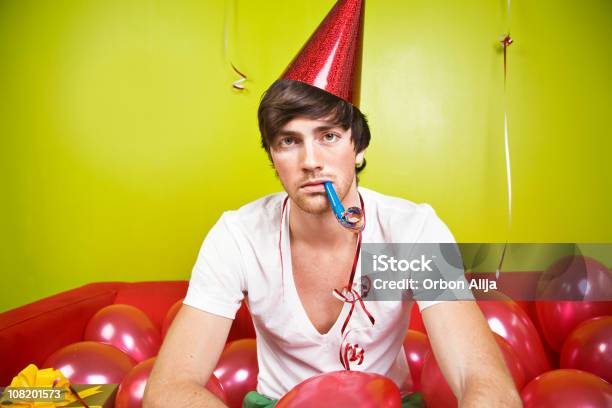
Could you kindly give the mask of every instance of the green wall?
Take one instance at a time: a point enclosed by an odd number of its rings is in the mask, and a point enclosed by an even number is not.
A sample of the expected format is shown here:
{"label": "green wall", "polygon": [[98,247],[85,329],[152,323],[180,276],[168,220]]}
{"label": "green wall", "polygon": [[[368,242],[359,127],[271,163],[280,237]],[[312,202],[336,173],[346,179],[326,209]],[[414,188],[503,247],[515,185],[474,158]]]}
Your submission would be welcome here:
{"label": "green wall", "polygon": [[[187,279],[204,235],[222,212],[281,188],[259,144],[255,113],[261,93],[277,77],[333,4],[332,0],[238,1],[230,40],[232,61],[249,76],[248,91],[238,94],[229,86],[236,78],[223,59],[223,30],[227,7],[225,1],[84,0],[0,0],[0,229],[0,270],[3,276],[0,311],[92,281]],[[514,201],[512,231],[507,232],[506,182],[503,137],[503,56],[495,42],[507,27],[504,1],[367,1],[361,109],[367,114],[374,134],[362,185],[390,194],[433,205],[461,242],[612,242],[611,133],[610,129],[612,5],[609,1],[560,2],[552,0],[512,2],[512,35],[516,42],[509,48],[508,106]]]}

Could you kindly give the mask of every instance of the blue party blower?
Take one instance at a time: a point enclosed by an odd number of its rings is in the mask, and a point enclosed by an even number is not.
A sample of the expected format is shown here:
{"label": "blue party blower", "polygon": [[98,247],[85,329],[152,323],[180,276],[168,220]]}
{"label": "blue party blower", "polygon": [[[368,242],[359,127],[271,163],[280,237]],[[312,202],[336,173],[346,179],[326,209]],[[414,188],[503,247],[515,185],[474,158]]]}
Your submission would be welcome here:
{"label": "blue party blower", "polygon": [[351,207],[346,211],[335,191],[331,182],[325,182],[324,185],[330,204],[332,210],[340,224],[354,232],[358,232],[362,231],[365,225],[363,221],[363,215],[362,210],[358,207]]}

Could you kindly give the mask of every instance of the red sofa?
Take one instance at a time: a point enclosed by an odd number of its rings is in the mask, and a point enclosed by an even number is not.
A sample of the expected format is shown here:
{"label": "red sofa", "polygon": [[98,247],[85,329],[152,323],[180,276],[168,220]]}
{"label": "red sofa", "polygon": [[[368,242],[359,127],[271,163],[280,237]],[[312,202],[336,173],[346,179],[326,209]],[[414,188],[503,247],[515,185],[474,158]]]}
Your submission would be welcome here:
{"label": "red sofa", "polygon": [[[188,281],[128,282],[106,282],[94,283],[54,295],[0,314],[0,386],[7,386],[16,374],[30,363],[35,363],[40,369],[46,358],[61,347],[83,340],[84,330],[90,318],[100,309],[110,304],[126,304],[134,306],[143,311],[160,330],[168,309],[179,299],[185,296]],[[228,342],[244,336],[245,332],[255,337],[254,330],[244,303],[228,337]]]}

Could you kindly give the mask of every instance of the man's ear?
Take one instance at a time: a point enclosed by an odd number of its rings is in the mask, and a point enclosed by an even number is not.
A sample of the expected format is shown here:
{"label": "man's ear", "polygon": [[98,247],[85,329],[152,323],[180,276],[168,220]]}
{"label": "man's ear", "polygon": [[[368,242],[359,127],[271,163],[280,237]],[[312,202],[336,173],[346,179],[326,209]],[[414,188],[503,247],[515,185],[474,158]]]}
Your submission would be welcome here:
{"label": "man's ear", "polygon": [[363,163],[365,155],[366,149],[364,149],[356,155],[355,162],[355,166],[360,168]]}

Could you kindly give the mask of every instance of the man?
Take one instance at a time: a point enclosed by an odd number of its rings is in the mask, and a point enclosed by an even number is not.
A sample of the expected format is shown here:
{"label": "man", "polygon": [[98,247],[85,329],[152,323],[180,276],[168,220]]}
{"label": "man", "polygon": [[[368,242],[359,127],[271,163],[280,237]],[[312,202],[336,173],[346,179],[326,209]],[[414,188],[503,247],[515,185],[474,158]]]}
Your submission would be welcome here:
{"label": "man", "polygon": [[[393,302],[366,302],[353,310],[349,301],[359,297],[359,246],[361,242],[455,242],[451,233],[428,205],[419,205],[357,186],[357,174],[365,165],[365,152],[371,138],[366,119],[355,105],[357,99],[358,69],[363,11],[362,1],[340,0],[284,74],[266,92],[259,107],[259,121],[262,143],[286,192],[266,196],[235,211],[226,211],[207,235],[194,268],[185,302],[167,335],[147,385],[144,407],[215,407],[224,405],[203,387],[210,376],[223,349],[233,319],[242,299],[246,299],[256,329],[259,370],[257,392],[246,396],[246,407],[271,405],[301,381],[321,373],[347,369],[380,373],[392,379],[400,388],[409,374],[402,347],[413,300]],[[418,301],[438,364],[462,407],[520,407],[518,394],[487,324],[474,301],[435,302]],[[345,207],[359,206],[365,214],[365,228],[359,235],[340,226],[330,208],[323,183],[330,181]],[[363,361],[338,358],[340,346],[358,344],[363,348]],[[334,290],[351,297],[331,296]]]}

